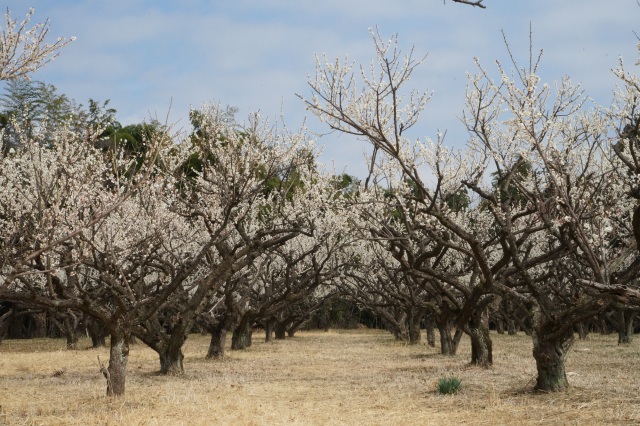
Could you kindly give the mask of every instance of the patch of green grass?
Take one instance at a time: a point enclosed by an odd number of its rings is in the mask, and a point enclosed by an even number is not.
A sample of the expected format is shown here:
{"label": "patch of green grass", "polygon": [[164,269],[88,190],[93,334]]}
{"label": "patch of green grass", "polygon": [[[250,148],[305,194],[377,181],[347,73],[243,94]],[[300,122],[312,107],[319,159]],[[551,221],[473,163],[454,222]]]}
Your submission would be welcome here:
{"label": "patch of green grass", "polygon": [[438,390],[440,394],[455,394],[459,392],[462,388],[462,384],[461,380],[455,377],[450,377],[444,378],[439,379],[437,386]]}

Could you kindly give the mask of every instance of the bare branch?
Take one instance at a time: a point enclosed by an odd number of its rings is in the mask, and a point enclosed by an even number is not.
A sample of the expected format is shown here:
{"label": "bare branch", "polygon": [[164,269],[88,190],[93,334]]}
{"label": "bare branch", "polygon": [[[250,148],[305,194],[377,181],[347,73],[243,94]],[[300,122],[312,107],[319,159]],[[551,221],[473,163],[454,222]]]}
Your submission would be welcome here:
{"label": "bare branch", "polygon": [[624,285],[608,285],[589,280],[581,279],[577,279],[578,283],[582,285],[593,289],[597,291],[602,295],[615,299],[626,305],[640,306],[640,290]]}
{"label": "bare branch", "polygon": [[482,0],[473,1],[469,0],[452,0],[453,2],[465,4],[485,9],[487,7],[481,3],[484,1]]}

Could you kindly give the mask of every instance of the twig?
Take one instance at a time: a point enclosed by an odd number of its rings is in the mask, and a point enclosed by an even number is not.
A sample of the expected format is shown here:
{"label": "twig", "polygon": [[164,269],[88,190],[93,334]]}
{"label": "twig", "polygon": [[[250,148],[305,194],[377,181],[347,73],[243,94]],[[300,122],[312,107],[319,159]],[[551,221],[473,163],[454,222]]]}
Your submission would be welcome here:
{"label": "twig", "polygon": [[99,357],[99,355],[97,355],[99,369],[105,378],[107,382],[107,388],[108,390],[107,394],[112,389],[111,385],[110,374],[107,368],[101,361]]}
{"label": "twig", "polygon": [[451,0],[454,2],[465,4],[477,7],[483,8],[483,9],[487,7],[481,3],[485,0],[470,1],[472,0]]}

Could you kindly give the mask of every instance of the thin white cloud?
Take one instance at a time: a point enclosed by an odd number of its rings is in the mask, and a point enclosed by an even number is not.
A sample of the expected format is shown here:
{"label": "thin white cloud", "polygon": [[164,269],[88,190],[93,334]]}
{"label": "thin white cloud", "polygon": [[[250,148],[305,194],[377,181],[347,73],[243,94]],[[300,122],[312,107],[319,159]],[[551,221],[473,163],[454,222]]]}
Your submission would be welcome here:
{"label": "thin white cloud", "polygon": [[[437,129],[448,129],[450,142],[462,145],[466,136],[457,120],[464,106],[465,75],[467,71],[475,72],[474,57],[478,56],[486,68],[493,70],[496,58],[506,65],[510,63],[500,32],[504,30],[517,60],[525,65],[528,60],[529,24],[533,27],[534,46],[545,49],[542,66],[543,78],[554,80],[568,74],[601,102],[605,102],[614,82],[610,72],[622,54],[629,64],[635,62],[635,31],[639,8],[634,1],[604,2],[600,0],[485,0],[489,9],[483,10],[440,0],[411,0],[391,2],[387,0],[328,0],[321,2],[305,2],[288,0],[215,2],[192,0],[177,2],[159,2],[147,0],[116,0],[105,2],[59,0],[55,2],[40,0],[31,3],[36,9],[36,18],[51,17],[51,35],[78,36],[78,40],[62,52],[61,57],[33,77],[55,85],[63,92],[83,103],[92,98],[100,100],[111,99],[123,122],[135,122],[156,115],[163,118],[172,102],[171,117],[186,127],[188,109],[207,100],[241,107],[241,116],[256,108],[268,117],[276,117],[282,112],[293,128],[302,123],[306,111],[294,93],[307,94],[306,75],[314,71],[313,53],[326,53],[330,58],[347,55],[358,62],[368,62],[374,52],[367,29],[378,25],[383,36],[398,33],[401,46],[406,50],[415,45],[417,55],[428,54],[426,62],[417,70],[411,87],[433,90],[434,96],[417,131],[433,138]],[[363,170],[361,158],[362,144],[331,136],[323,157],[327,163],[335,157],[338,170],[350,163],[349,170]],[[26,12],[25,3],[15,0],[7,4],[18,16]],[[310,117],[309,126],[317,126]]]}

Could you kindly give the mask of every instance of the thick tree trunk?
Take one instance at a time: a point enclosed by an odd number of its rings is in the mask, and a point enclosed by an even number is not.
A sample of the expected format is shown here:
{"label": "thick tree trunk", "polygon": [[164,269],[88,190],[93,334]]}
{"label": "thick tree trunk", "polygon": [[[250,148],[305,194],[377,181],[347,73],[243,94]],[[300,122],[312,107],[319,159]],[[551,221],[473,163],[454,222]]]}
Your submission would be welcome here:
{"label": "thick tree trunk", "polygon": [[270,319],[265,322],[265,342],[270,342],[272,339],[274,326],[275,324],[275,320]]}
{"label": "thick tree trunk", "polygon": [[184,373],[184,357],[182,349],[188,336],[188,330],[191,330],[192,322],[184,322],[179,321],[169,322],[163,324],[157,321],[150,321],[139,327],[134,330],[138,338],[157,353],[159,357],[160,369],[160,374],[171,375],[179,375]]}
{"label": "thick tree trunk", "polygon": [[231,350],[242,350],[247,348],[251,346],[251,331],[248,325],[241,324],[233,330],[232,337],[232,341]]}
{"label": "thick tree trunk", "polygon": [[421,333],[421,329],[420,327],[423,315],[424,314],[420,313],[411,315],[408,319],[408,329],[409,343],[413,345],[413,344],[417,344],[421,343],[422,339]]}
{"label": "thick tree trunk", "polygon": [[92,346],[92,348],[98,348],[106,346],[106,337],[105,335],[101,335],[91,334]]}
{"label": "thick tree trunk", "polygon": [[516,323],[513,319],[509,319],[507,322],[507,334],[510,335],[517,335],[517,328]]}
{"label": "thick tree trunk", "polygon": [[37,313],[32,315],[33,324],[33,328],[32,337],[35,338],[43,338],[47,337],[47,316],[45,312],[41,313]]}
{"label": "thick tree trunk", "polygon": [[407,316],[405,312],[401,313],[396,313],[391,321],[388,322],[396,339],[400,341],[409,341],[409,331],[407,327]]}
{"label": "thick tree trunk", "polygon": [[107,395],[112,396],[119,396],[124,395],[125,391],[126,372],[126,368],[128,360],[129,350],[129,344],[127,334],[120,330],[111,332],[110,353],[110,357],[108,367],[103,373],[107,380]]}
{"label": "thick tree trunk", "polygon": [[496,330],[498,334],[504,334],[505,332],[505,325],[503,320],[499,318],[496,318],[495,320]]}
{"label": "thick tree trunk", "polygon": [[184,356],[182,350],[182,348],[186,339],[186,336],[176,334],[171,336],[167,343],[157,350],[160,358],[160,374],[177,375],[185,373],[183,364]]}
{"label": "thick tree trunk", "polygon": [[225,355],[225,346],[226,342],[227,330],[223,325],[219,325],[221,326],[214,327],[211,332],[211,339],[208,351],[206,358],[223,359]]}
{"label": "thick tree trunk", "polygon": [[427,340],[427,344],[431,347],[435,347],[435,322],[432,316],[431,316],[427,319],[426,324]]}
{"label": "thick tree trunk", "polygon": [[490,337],[488,328],[482,326],[478,327],[469,327],[469,334],[471,341],[471,348],[472,354],[471,364],[484,368],[487,368],[491,366],[493,361],[492,354],[492,342]]}
{"label": "thick tree trunk", "polygon": [[51,317],[53,324],[57,327],[60,332],[66,339],[66,343],[67,349],[72,350],[77,349],[79,318],[70,310],[63,312],[53,312]]}
{"label": "thick tree trunk", "polygon": [[447,356],[452,356],[457,353],[458,345],[462,335],[462,331],[458,329],[456,330],[455,335],[452,336],[453,327],[451,322],[449,318],[445,318],[443,319],[436,319],[436,323],[439,331],[440,337],[441,354]]}
{"label": "thick tree trunk", "polygon": [[617,326],[618,332],[618,344],[629,344],[632,342],[633,332],[633,327],[634,321],[639,312],[627,309],[620,309],[617,314],[618,314],[618,322]]}
{"label": "thick tree trunk", "polygon": [[70,313],[64,317],[63,323],[66,340],[67,349],[72,350],[77,349],[78,337],[78,318],[74,314]]}
{"label": "thick tree trunk", "polygon": [[328,332],[330,327],[330,313],[328,309],[324,307],[321,313],[321,325],[324,331],[324,332]]}
{"label": "thick tree trunk", "polygon": [[568,352],[574,341],[573,332],[570,328],[558,336],[552,338],[556,334],[544,329],[541,330],[534,328],[532,335],[533,339],[533,355],[536,360],[537,372],[536,390],[551,392],[562,391],[568,388],[568,383],[565,370],[565,362]]}
{"label": "thick tree trunk", "polygon": [[467,328],[465,331],[470,337],[471,341],[471,364],[484,368],[489,368],[492,364],[493,360],[492,355],[492,343],[487,322],[486,313],[484,312],[478,312],[473,315]]}
{"label": "thick tree trunk", "polygon": [[287,324],[285,323],[277,323],[274,328],[274,336],[276,340],[284,340],[286,337]]}
{"label": "thick tree trunk", "polygon": [[92,342],[92,347],[95,348],[102,347],[106,345],[106,337],[108,334],[105,329],[103,325],[97,320],[90,317],[87,322],[87,330],[91,338]]}

